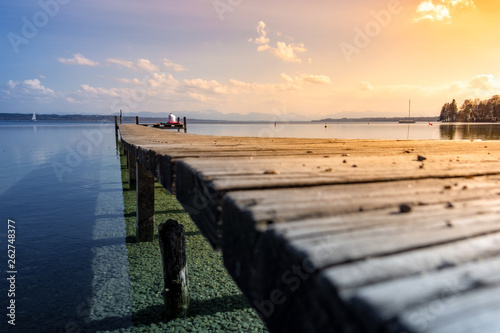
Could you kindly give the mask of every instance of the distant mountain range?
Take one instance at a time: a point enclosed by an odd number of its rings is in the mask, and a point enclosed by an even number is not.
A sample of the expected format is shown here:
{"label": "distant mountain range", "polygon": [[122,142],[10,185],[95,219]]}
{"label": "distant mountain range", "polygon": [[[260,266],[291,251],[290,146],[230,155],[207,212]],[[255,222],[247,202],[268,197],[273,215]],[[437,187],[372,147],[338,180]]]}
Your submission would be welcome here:
{"label": "distant mountain range", "polygon": [[[190,119],[220,121],[230,121],[234,122],[245,121],[263,121],[276,122],[297,121],[305,117],[294,113],[288,113],[284,112],[279,114],[271,114],[254,112],[245,114],[231,113],[224,113],[213,110],[207,110],[205,111],[174,111],[173,114],[179,117],[185,117]],[[163,112],[159,113],[153,112],[143,111],[132,114],[134,116],[153,118],[167,118],[170,112]],[[308,117],[307,121],[312,120],[312,118]],[[112,115],[120,115],[116,113]],[[128,116],[131,114],[123,114]]]}
{"label": "distant mountain range", "polygon": [[[284,112],[279,111],[275,114],[259,113],[255,112],[246,114],[230,113],[226,114],[213,110],[208,110],[204,111],[184,111],[172,112],[179,117],[186,117],[191,122],[276,122],[280,123],[291,122],[336,122],[383,121],[392,122],[407,118],[396,113],[384,114],[383,118],[378,112],[365,111],[367,112],[341,112],[329,115],[323,116],[324,118],[314,120],[311,116]],[[69,114],[37,114],[37,119],[41,121],[46,120],[81,121],[105,121],[114,122],[114,116],[119,116],[119,112],[109,115]],[[162,112],[160,113],[145,111],[134,113],[123,113],[123,122],[134,122],[137,115],[142,123],[146,119],[150,122],[159,122],[168,119],[169,112]],[[32,114],[8,113],[0,113],[0,120],[31,120]],[[417,121],[437,121],[438,116],[433,117],[411,117]]]}

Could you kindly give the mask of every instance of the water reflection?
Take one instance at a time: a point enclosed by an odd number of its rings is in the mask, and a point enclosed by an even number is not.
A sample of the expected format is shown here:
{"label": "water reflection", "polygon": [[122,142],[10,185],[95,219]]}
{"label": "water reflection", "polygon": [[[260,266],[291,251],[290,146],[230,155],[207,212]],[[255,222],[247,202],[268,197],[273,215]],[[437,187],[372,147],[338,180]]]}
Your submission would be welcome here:
{"label": "water reflection", "polygon": [[440,136],[442,140],[479,140],[477,139],[486,140],[500,140],[500,124],[440,124]]}

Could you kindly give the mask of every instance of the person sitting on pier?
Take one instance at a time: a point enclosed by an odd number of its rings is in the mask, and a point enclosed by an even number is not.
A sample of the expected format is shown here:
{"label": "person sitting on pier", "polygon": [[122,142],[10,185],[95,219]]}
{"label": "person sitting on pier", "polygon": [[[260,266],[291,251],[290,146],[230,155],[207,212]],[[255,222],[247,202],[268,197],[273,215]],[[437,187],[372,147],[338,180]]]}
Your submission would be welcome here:
{"label": "person sitting on pier", "polygon": [[177,117],[172,113],[170,113],[168,119],[168,124],[174,124],[178,123],[177,121]]}

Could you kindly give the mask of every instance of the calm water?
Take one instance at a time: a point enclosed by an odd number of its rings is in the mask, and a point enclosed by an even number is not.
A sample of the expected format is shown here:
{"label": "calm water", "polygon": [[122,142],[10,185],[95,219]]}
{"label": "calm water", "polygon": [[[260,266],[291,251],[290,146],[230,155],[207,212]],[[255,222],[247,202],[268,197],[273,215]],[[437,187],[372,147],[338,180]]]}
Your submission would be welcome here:
{"label": "calm water", "polygon": [[[8,123],[0,122],[0,169],[2,177],[0,185],[0,261],[3,273],[0,285],[1,317],[0,332],[90,332],[130,327],[128,264],[126,256],[122,190],[119,159],[112,125],[101,126],[94,124]],[[8,219],[15,221],[15,297],[8,297],[7,270],[7,239]],[[7,303],[15,298],[16,314],[15,329],[7,323]]]}
{"label": "calm water", "polygon": [[277,126],[270,124],[188,124],[188,133],[214,135],[243,136],[270,137],[292,137],[315,138],[362,139],[425,140],[423,139],[458,140],[480,139],[485,140],[500,140],[500,124],[441,124],[437,123],[432,125],[425,123],[406,124],[390,123],[329,123],[325,129],[325,123],[289,124],[277,124]]}
{"label": "calm water", "polygon": [[[0,122],[0,262],[2,269],[0,300],[1,316],[0,331],[33,332],[92,332],[100,330],[126,330],[131,326],[128,263],[126,256],[122,189],[119,160],[112,124],[29,122]],[[482,125],[398,124],[357,124],[325,124],[287,125],[214,125],[196,124],[188,125],[189,133],[242,136],[384,139],[467,139],[500,140],[500,125]],[[15,222],[15,297],[9,297],[7,235],[9,218]],[[7,322],[7,306],[10,299],[15,299],[15,331]]]}

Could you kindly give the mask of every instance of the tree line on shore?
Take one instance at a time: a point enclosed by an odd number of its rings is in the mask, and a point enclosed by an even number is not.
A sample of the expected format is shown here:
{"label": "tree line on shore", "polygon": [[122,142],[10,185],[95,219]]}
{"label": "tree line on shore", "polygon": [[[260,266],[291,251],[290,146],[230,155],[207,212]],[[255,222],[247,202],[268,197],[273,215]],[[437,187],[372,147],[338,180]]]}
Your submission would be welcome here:
{"label": "tree line on shore", "polygon": [[478,98],[465,100],[461,107],[459,109],[455,99],[450,103],[445,103],[441,110],[439,120],[443,122],[497,122],[500,118],[500,95],[496,95],[486,100],[481,100]]}

